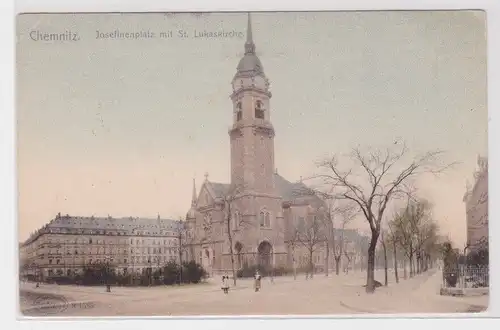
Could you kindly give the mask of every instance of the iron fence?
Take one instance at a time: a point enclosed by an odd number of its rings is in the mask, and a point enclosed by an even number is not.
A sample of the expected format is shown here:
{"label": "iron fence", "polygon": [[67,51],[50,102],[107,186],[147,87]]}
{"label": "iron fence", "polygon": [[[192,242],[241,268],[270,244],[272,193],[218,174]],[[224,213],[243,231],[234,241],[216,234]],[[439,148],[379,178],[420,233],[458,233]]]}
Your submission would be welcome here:
{"label": "iron fence", "polygon": [[485,266],[468,266],[460,265],[459,267],[451,269],[443,269],[442,275],[443,275],[443,288],[449,288],[453,287],[458,288],[476,288],[489,287],[489,267]]}

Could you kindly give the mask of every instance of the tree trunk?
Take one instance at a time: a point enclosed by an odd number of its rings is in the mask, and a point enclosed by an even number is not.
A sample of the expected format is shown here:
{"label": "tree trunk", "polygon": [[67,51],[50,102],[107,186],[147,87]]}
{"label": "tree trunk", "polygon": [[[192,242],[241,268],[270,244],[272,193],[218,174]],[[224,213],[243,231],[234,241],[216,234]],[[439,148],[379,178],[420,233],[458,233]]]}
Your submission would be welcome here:
{"label": "tree trunk", "polygon": [[296,247],[292,246],[292,256],[293,270],[294,280],[298,279],[297,278],[297,269],[295,255],[295,248]]}
{"label": "tree trunk", "polygon": [[335,256],[335,265],[336,275],[339,275],[340,265],[341,260],[341,256]]}
{"label": "tree trunk", "polygon": [[380,232],[380,231],[376,229],[374,231],[372,228],[372,235],[370,243],[368,250],[367,275],[366,292],[369,293],[373,293],[375,290],[374,267],[375,269],[375,251],[379,236]]}
{"label": "tree trunk", "polygon": [[410,253],[409,260],[409,266],[410,278],[413,277],[414,273],[413,264],[413,253]]}
{"label": "tree trunk", "polygon": [[329,275],[329,245],[327,241],[326,244],[326,252],[325,269],[325,274],[327,278]]}
{"label": "tree trunk", "polygon": [[384,281],[385,286],[388,286],[388,269],[387,252],[386,245],[384,240],[382,240],[383,249],[384,255],[384,267],[385,283]]}
{"label": "tree trunk", "polygon": [[182,251],[182,233],[180,232],[178,237],[179,243],[179,263],[180,265],[179,270],[180,284],[182,283],[183,279],[182,280],[183,274],[183,268]]}
{"label": "tree trunk", "polygon": [[396,283],[399,283],[398,271],[397,254],[396,246],[396,242],[394,240],[393,245],[393,251],[394,265],[395,279]]}
{"label": "tree trunk", "polygon": [[234,255],[232,238],[231,229],[231,219],[232,218],[228,217],[227,222],[228,240],[229,242],[231,262],[232,271],[233,281],[234,286],[236,286],[236,276]]}
{"label": "tree trunk", "polygon": [[310,256],[309,254],[310,268],[310,277],[312,280],[314,271],[313,257],[313,253],[312,248],[309,252]]}

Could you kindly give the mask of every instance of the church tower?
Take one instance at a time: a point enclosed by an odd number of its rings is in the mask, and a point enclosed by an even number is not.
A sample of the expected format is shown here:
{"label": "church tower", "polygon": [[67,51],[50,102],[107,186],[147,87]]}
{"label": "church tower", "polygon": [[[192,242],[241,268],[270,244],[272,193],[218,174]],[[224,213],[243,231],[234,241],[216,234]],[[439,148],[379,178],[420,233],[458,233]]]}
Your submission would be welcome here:
{"label": "church tower", "polygon": [[248,14],[247,37],[244,47],[244,55],[237,67],[237,71],[232,81],[233,92],[230,96],[233,104],[233,124],[229,131],[231,148],[231,184],[255,193],[274,195],[274,137],[275,133],[270,118],[270,102],[271,94],[269,90],[269,83],[260,60],[256,54],[256,48],[253,40],[250,14]]}

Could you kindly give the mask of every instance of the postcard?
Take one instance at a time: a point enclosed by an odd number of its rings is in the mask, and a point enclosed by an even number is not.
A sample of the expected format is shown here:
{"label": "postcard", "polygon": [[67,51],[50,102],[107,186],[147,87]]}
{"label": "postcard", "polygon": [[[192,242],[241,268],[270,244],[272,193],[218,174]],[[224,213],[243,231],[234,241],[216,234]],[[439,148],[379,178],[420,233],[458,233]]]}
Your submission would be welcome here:
{"label": "postcard", "polygon": [[487,311],[489,298],[487,88],[486,13],[478,10],[444,11],[117,13],[27,13],[16,16],[16,87],[19,262],[19,310],[23,316],[52,317],[254,315],[331,315],[366,314],[466,313]]}

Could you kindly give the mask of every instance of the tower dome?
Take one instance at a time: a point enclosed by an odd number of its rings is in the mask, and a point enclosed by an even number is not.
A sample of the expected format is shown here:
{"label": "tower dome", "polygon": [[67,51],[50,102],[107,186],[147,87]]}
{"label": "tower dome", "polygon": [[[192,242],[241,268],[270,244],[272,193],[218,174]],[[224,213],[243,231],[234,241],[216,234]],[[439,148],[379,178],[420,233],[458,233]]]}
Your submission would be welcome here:
{"label": "tower dome", "polygon": [[251,21],[250,14],[248,14],[247,33],[247,39],[245,43],[245,53],[243,57],[238,64],[237,69],[236,77],[249,76],[264,75],[264,70],[261,62],[255,52],[255,45],[253,41]]}

